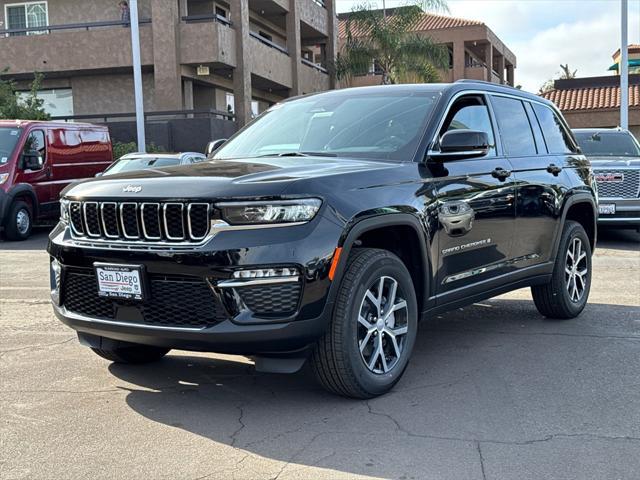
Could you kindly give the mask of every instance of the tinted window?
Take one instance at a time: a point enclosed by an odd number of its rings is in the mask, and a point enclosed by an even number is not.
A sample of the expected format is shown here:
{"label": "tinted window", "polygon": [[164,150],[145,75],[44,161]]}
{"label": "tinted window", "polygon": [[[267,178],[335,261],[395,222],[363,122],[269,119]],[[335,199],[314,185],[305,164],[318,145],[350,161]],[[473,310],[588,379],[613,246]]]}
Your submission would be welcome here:
{"label": "tinted window", "polygon": [[486,132],[489,138],[489,143],[492,147],[487,156],[495,156],[495,145],[493,129],[487,106],[483,104],[476,104],[483,101],[477,97],[471,97],[462,100],[454,104],[445,123],[445,131],[460,129],[466,129]]}
{"label": "tinted window", "polygon": [[37,170],[43,167],[46,157],[46,146],[44,132],[39,130],[34,130],[28,135],[23,148],[23,154],[31,156],[37,156],[39,159],[39,163],[40,167],[35,167],[33,163],[29,169],[33,170]]}
{"label": "tinted window", "polygon": [[214,159],[234,159],[264,156],[290,155],[300,153],[317,153],[329,156],[383,159],[409,161],[413,159],[435,101],[439,98],[439,90],[416,92],[390,89],[385,91],[372,91],[360,94],[345,90],[338,90],[285,102],[272,107],[223,145],[214,155]]}
{"label": "tinted window", "polygon": [[640,156],[640,148],[631,134],[626,132],[605,133],[593,132],[575,132],[576,139],[582,150],[585,155],[610,156]]}
{"label": "tinted window", "polygon": [[535,155],[537,152],[535,142],[529,121],[522,101],[515,99],[505,97],[493,96],[492,101],[501,135],[502,141],[506,154],[512,156],[518,156]]}
{"label": "tinted window", "polygon": [[549,153],[554,154],[573,153],[573,149],[571,141],[559,118],[550,108],[540,104],[534,103],[533,106],[536,116],[542,130],[547,149]]}

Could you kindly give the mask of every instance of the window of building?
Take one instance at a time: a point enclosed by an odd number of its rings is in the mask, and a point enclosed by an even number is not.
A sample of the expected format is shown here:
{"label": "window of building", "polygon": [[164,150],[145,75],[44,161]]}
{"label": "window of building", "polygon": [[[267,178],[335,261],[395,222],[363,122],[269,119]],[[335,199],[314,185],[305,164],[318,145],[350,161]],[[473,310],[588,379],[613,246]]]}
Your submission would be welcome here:
{"label": "window of building", "polygon": [[491,147],[487,156],[496,156],[495,141],[495,137],[490,115],[486,104],[483,97],[479,96],[468,96],[457,100],[450,110],[445,121],[444,126],[440,133],[441,135],[450,130],[465,129],[486,132],[488,136]]}
{"label": "window of building", "polygon": [[[5,5],[5,12],[6,28],[10,30],[13,29],[22,29],[48,26],[48,7],[47,2],[31,2],[27,3]],[[29,32],[20,32],[9,34],[12,35],[30,35],[47,33],[44,31],[31,31]]]}
{"label": "window of building", "polygon": [[218,16],[225,18],[227,18],[227,11],[221,7],[217,6],[215,6],[215,14]]}
{"label": "window of building", "polygon": [[506,154],[510,156],[522,156],[535,155],[537,151],[536,145],[532,130],[522,101],[512,98],[497,96],[493,96],[492,101],[501,135],[502,141]]}
{"label": "window of building", "polygon": [[573,146],[568,134],[557,115],[550,108],[533,102],[533,108],[538,121],[543,133],[548,152],[552,154],[558,154],[573,153]]}
{"label": "window of building", "polygon": [[261,30],[259,30],[258,33],[259,36],[271,42],[273,41],[273,36]]}
{"label": "window of building", "polygon": [[[232,114],[235,113],[235,103],[234,94],[227,92],[226,95],[226,111]],[[256,100],[251,100],[251,112],[252,118],[257,117],[260,113],[259,102]]]}
{"label": "window of building", "polygon": [[231,114],[235,113],[235,105],[234,94],[232,93],[227,92],[225,96],[226,102],[226,111]]}
{"label": "window of building", "polygon": [[[37,92],[37,97],[44,101],[43,106],[44,110],[53,117],[64,116],[74,116],[72,89],[49,89],[47,90],[41,90]],[[21,99],[23,99],[29,95],[29,92],[19,92],[18,94]]]}

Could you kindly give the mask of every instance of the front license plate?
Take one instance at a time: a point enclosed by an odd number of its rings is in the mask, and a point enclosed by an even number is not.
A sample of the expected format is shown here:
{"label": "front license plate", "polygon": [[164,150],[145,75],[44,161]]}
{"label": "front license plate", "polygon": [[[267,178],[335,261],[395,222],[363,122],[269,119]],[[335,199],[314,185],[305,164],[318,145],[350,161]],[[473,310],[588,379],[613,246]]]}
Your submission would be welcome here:
{"label": "front license plate", "polygon": [[142,267],[137,265],[121,265],[94,263],[98,285],[98,292],[101,297],[115,298],[140,301],[144,299],[143,276]]}
{"label": "front license plate", "polygon": [[600,204],[598,208],[599,210],[599,214],[604,215],[612,215],[616,213],[616,205],[614,204]]}

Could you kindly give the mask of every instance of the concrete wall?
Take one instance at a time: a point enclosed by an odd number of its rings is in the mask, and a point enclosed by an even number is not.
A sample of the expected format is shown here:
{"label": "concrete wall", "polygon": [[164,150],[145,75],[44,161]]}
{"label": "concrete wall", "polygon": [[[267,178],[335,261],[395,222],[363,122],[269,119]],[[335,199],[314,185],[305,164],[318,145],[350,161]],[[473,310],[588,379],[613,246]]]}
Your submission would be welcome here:
{"label": "concrete wall", "polygon": [[[70,78],[73,95],[74,109],[74,115],[90,114],[119,113],[135,112],[133,78],[132,74],[123,74],[121,75],[79,76]],[[153,74],[143,74],[144,104],[146,111],[158,110],[155,99],[155,86]]]}
{"label": "concrete wall", "polygon": [[[117,0],[48,0],[49,25],[57,25],[106,21],[120,20],[120,11]],[[151,0],[138,0],[140,18],[148,18],[152,16]],[[0,20],[2,23],[1,29],[6,28],[5,9],[5,5],[18,3],[22,3],[21,0],[0,0]]]}
{"label": "concrete wall", "polygon": [[[620,125],[620,111],[616,109],[614,110],[601,110],[585,112],[583,111],[567,111],[563,112],[564,116],[571,128],[591,128],[595,127],[612,128],[616,127]],[[630,108],[629,115],[629,130],[640,140],[640,108],[635,108]]]}

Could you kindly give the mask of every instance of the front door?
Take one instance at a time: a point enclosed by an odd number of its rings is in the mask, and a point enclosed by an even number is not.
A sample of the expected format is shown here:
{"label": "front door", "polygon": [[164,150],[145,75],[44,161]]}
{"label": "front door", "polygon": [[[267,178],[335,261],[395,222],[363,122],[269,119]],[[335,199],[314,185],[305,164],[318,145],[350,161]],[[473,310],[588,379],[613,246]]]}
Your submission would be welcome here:
{"label": "front door", "polygon": [[508,272],[511,258],[515,218],[515,183],[511,174],[512,166],[508,159],[502,155],[499,142],[496,146],[495,125],[484,94],[471,94],[460,97],[452,104],[440,130],[439,136],[452,129],[467,129],[487,132],[492,147],[487,155],[480,158],[447,161],[429,166],[435,175],[438,201],[438,228],[436,233],[439,255],[437,270],[438,305],[444,304],[467,296],[469,291],[466,287],[477,285],[479,289],[490,288],[493,279]]}
{"label": "front door", "polygon": [[18,182],[31,185],[37,197],[39,216],[49,216],[49,212],[51,203],[51,187],[49,181],[51,174],[51,169],[47,157],[47,147],[45,133],[43,130],[36,129],[29,132],[26,136],[21,154],[18,160]]}

